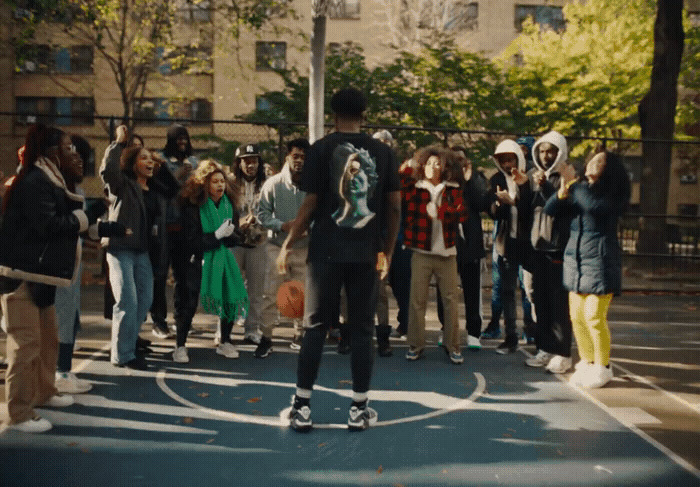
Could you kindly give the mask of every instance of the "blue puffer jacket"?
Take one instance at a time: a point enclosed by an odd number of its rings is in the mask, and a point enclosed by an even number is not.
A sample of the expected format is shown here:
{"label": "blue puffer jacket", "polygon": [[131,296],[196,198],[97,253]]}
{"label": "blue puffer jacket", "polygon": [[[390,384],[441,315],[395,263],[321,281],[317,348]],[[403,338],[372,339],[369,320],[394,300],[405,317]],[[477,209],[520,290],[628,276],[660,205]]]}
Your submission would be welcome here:
{"label": "blue puffer jacket", "polygon": [[603,295],[612,293],[617,295],[621,289],[621,251],[617,236],[617,222],[626,202],[616,202],[602,196],[593,191],[587,182],[583,181],[571,186],[567,200],[560,200],[555,192],[544,206],[544,212],[551,215],[571,218],[570,235],[564,253],[563,279],[565,288],[575,293]]}

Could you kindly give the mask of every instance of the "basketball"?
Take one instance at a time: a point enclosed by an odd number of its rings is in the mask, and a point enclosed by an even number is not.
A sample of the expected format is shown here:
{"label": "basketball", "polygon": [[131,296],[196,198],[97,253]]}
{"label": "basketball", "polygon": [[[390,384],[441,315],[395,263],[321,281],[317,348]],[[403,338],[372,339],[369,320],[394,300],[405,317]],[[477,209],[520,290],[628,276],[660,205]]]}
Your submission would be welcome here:
{"label": "basketball", "polygon": [[278,289],[276,301],[278,309],[281,315],[290,318],[302,318],[304,311],[304,284],[299,281],[289,281],[283,283]]}

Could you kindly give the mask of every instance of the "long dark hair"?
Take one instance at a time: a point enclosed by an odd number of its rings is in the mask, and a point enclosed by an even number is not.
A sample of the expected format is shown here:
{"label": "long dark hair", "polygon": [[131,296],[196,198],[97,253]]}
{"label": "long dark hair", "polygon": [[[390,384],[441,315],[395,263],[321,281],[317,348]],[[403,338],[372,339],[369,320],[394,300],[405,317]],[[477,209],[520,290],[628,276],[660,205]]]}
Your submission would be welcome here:
{"label": "long dark hair", "polygon": [[135,165],[141,150],[148,150],[144,147],[136,146],[129,146],[123,150],[120,159],[120,168],[128,177],[132,179],[136,179],[136,175],[134,169],[134,165]]}
{"label": "long dark hair", "polygon": [[[241,168],[241,162],[242,158],[235,158],[234,161],[233,173],[234,177],[234,188],[237,192],[241,191],[244,185],[245,177]],[[258,167],[254,178],[255,192],[259,192],[265,179],[265,172],[263,160],[259,155],[258,158]]]}
{"label": "long dark hair", "polygon": [[605,165],[599,179],[590,188],[598,194],[619,204],[621,209],[621,214],[625,212],[629,204],[631,192],[631,185],[629,175],[622,161],[622,157],[618,154],[606,151],[605,154]]}
{"label": "long dark hair", "polygon": [[28,171],[36,162],[40,157],[49,155],[49,149],[59,146],[62,138],[65,134],[62,130],[54,127],[44,125],[40,123],[30,126],[27,132],[22,160],[18,161],[19,165],[19,171],[15,176],[11,184],[7,189],[2,202],[2,213],[4,213],[9,204],[13,190],[20,182],[24,177]]}

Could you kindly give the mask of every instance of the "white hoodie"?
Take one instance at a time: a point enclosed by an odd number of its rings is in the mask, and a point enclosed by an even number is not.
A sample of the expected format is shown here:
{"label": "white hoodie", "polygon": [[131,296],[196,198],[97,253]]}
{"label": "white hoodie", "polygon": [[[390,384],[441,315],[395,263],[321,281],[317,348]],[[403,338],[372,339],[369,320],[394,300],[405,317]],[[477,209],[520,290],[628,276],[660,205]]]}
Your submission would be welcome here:
{"label": "white hoodie", "polygon": [[[507,139],[499,143],[493,156],[504,153],[514,153],[517,158],[517,168],[524,173],[526,169],[526,159],[521,147],[513,140]],[[515,201],[518,195],[518,188],[510,173],[506,173],[501,166],[497,159],[493,157],[494,162],[499,171],[504,174],[506,180],[508,193]],[[511,205],[511,215],[510,236],[515,239],[517,235],[517,222],[518,214],[516,205]]]}
{"label": "white hoodie", "polygon": [[[532,154],[534,165],[539,169],[544,171],[547,178],[553,173],[560,173],[560,168],[566,161],[568,157],[568,148],[566,140],[563,135],[555,131],[550,131],[537,140],[532,147]],[[549,168],[545,169],[539,158],[538,150],[540,145],[545,142],[550,143],[558,148],[558,152],[554,162]]]}

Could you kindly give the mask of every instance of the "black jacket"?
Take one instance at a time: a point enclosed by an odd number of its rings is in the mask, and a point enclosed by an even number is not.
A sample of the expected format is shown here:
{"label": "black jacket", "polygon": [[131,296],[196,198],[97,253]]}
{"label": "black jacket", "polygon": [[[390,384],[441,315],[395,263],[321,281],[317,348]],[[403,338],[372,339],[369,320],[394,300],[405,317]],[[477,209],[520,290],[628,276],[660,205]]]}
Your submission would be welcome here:
{"label": "black jacket", "polygon": [[230,236],[218,241],[213,233],[203,233],[200,215],[200,207],[188,201],[180,209],[180,221],[182,225],[182,232],[184,248],[183,252],[188,256],[187,263],[187,276],[186,285],[189,290],[198,292],[201,285],[203,255],[205,251],[217,249],[222,243],[227,247],[232,247],[240,245],[242,238],[239,228],[239,215],[234,207],[232,221],[235,226],[235,232]]}
{"label": "black jacket", "polygon": [[34,284],[30,286],[35,304],[40,307],[53,304],[54,285],[68,285],[75,276],[79,256],[78,235],[89,220],[87,214],[82,210],[84,201],[83,197],[68,191],[54,166],[44,170],[33,164],[13,189],[0,231],[0,275],[5,276],[2,292],[10,292],[24,280]]}
{"label": "black jacket", "polygon": [[486,257],[483,240],[483,232],[480,212],[488,210],[490,204],[489,191],[489,184],[484,175],[480,172],[475,170],[470,180],[465,182],[463,186],[463,197],[468,206],[469,216],[467,222],[462,225],[462,230],[458,232],[458,236],[456,245],[458,258],[459,262],[467,262],[476,260]]}

